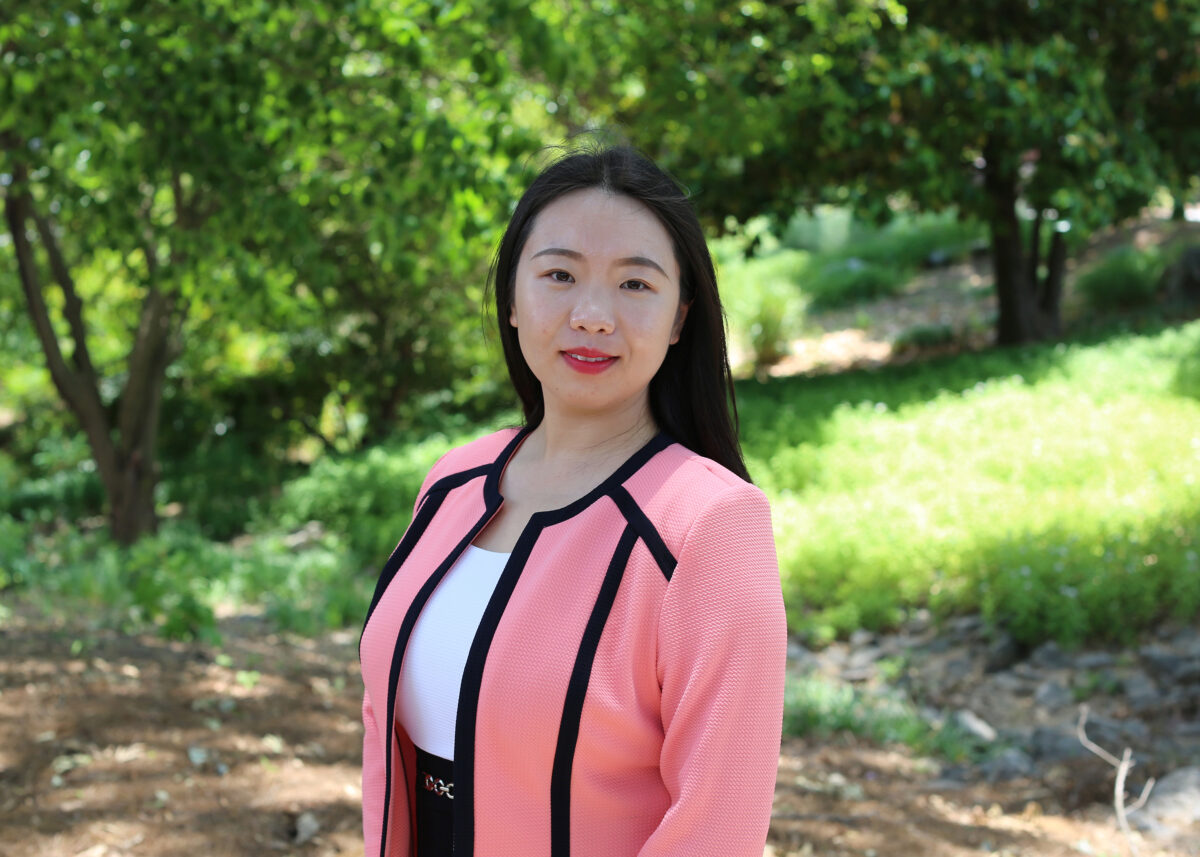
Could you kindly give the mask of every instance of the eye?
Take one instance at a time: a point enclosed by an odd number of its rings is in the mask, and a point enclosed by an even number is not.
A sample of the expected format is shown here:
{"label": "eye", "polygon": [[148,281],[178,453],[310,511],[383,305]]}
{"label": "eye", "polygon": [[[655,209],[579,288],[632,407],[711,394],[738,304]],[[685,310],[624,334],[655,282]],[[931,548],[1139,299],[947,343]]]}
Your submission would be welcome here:
{"label": "eye", "polygon": [[547,276],[555,282],[562,283],[569,283],[573,281],[572,277],[568,272],[561,270],[554,270],[549,272]]}
{"label": "eye", "polygon": [[648,291],[651,287],[644,281],[634,279],[625,281],[622,285],[622,288],[633,291]]}

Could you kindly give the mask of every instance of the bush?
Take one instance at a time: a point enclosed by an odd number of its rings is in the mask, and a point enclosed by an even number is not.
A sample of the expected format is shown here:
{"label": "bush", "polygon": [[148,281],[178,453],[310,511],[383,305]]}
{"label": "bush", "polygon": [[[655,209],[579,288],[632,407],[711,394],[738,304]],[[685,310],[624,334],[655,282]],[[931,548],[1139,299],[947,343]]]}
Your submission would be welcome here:
{"label": "bush", "polygon": [[721,287],[731,339],[735,350],[749,355],[754,369],[760,373],[790,353],[791,343],[802,333],[805,316],[806,299],[794,282],[809,263],[809,254],[785,250],[763,257],[727,262],[721,268]]}
{"label": "bush", "polygon": [[1126,246],[1109,252],[1102,260],[1078,277],[1074,286],[1092,308],[1102,311],[1139,308],[1153,303],[1157,294],[1158,284],[1164,268],[1164,262],[1161,252],[1155,248],[1140,249]]}
{"label": "bush", "polygon": [[862,736],[878,743],[901,743],[923,753],[933,753],[953,761],[962,761],[981,755],[981,748],[972,736],[950,724],[936,725],[927,722],[902,694],[885,691],[861,690],[851,685],[812,675],[788,679],[785,696],[784,731],[786,735],[823,737],[842,732]]}
{"label": "bush", "polygon": [[414,503],[425,475],[446,450],[484,432],[482,427],[453,438],[437,433],[415,443],[397,439],[389,443],[344,456],[328,456],[317,461],[309,472],[284,484],[279,497],[257,515],[252,530],[261,533],[298,530],[310,521],[318,522],[327,531],[340,536],[344,548],[361,564],[373,568],[379,568],[395,546],[410,521]]}
{"label": "bush", "polygon": [[957,338],[954,328],[948,324],[931,324],[919,325],[906,329],[894,339],[892,345],[895,350],[932,348],[954,343]]}
{"label": "bush", "polygon": [[867,261],[856,256],[844,258],[837,258],[815,267],[813,272],[805,275],[801,282],[804,292],[810,296],[815,307],[828,308],[894,295],[901,291],[910,278],[910,271]]}

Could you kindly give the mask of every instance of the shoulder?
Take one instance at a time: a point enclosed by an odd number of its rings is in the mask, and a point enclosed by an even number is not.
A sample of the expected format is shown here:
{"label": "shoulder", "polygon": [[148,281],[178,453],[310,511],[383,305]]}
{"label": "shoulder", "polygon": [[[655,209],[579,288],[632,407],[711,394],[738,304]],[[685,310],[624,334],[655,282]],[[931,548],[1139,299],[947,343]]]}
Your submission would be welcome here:
{"label": "shoulder", "polygon": [[426,478],[422,494],[434,487],[442,480],[489,467],[497,460],[506,447],[519,434],[519,429],[509,428],[488,434],[449,450],[434,464]]}
{"label": "shoulder", "polygon": [[771,529],[769,504],[763,492],[718,463],[675,442],[662,450],[624,484],[634,501],[652,523],[672,554],[678,557],[687,541],[706,540],[718,533],[728,537],[740,534],[770,538]]}

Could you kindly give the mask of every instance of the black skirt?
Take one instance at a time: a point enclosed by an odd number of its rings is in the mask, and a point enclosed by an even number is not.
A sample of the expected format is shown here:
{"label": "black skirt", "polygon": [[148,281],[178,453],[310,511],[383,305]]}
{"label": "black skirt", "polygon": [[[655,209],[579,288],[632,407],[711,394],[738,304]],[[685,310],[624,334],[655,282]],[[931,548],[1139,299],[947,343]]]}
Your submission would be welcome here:
{"label": "black skirt", "polygon": [[415,804],[417,857],[453,857],[453,762],[416,748],[416,763],[417,775]]}

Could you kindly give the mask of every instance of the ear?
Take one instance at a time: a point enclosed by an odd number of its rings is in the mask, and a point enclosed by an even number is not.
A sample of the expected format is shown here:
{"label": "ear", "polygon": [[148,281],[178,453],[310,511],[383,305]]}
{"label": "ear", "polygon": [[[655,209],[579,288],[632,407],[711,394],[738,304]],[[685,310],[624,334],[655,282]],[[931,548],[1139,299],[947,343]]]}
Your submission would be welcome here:
{"label": "ear", "polygon": [[669,344],[673,345],[677,343],[680,337],[684,322],[691,304],[680,301],[673,327]]}
{"label": "ear", "polygon": [[509,324],[514,328],[518,327],[516,305],[515,300],[510,304]]}

